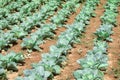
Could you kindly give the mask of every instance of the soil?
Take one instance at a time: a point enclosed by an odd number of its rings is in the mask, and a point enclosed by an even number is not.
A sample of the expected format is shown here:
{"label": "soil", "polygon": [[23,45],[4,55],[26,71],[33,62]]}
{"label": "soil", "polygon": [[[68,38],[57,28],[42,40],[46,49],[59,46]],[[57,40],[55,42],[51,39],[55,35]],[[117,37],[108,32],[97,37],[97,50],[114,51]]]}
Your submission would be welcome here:
{"label": "soil", "polygon": [[[108,62],[109,66],[106,73],[105,78],[105,80],[118,80],[118,78],[115,78],[115,73],[114,75],[113,69],[115,69],[120,68],[120,65],[118,65],[118,61],[119,63],[118,59],[120,59],[120,7],[118,8],[119,14],[117,17],[117,23],[118,23],[116,27],[113,28],[114,33],[113,34],[111,37],[113,40],[114,41],[109,43],[108,53],[109,61]],[[120,71],[118,72],[120,73]],[[120,76],[120,74],[118,75]]]}
{"label": "soil", "polygon": [[[101,15],[102,17],[104,10],[104,8],[103,7],[106,2],[106,0],[101,0],[101,4],[99,5],[95,11],[97,17],[91,18],[90,23],[87,27],[85,33],[83,33],[81,40],[82,41],[78,44],[74,44],[74,48],[72,48],[69,52],[68,57],[67,55],[68,60],[66,62],[64,67],[61,71],[61,74],[54,77],[54,80],[75,80],[73,76],[73,71],[74,71],[80,68],[80,65],[75,61],[77,60],[84,57],[85,56],[87,51],[92,49],[93,47],[93,40],[95,37],[93,33],[94,33],[101,23],[100,18]],[[56,44],[57,38],[60,34],[60,33],[65,31],[67,29],[63,27],[59,28],[55,31],[56,35],[53,40],[44,40],[47,42],[39,46],[44,50],[40,51],[42,52],[34,51],[31,53],[30,54],[25,51],[27,50],[22,50],[20,45],[22,41],[23,40],[18,40],[18,44],[17,44],[12,47],[6,52],[3,51],[2,53],[5,54],[11,51],[11,50],[17,52],[23,52],[26,57],[25,62],[26,63],[22,66],[18,66],[18,72],[8,72],[8,80],[14,80],[18,75],[22,75],[23,70],[32,68],[31,67],[31,63],[38,63],[41,59],[41,54],[43,54],[49,52],[49,47],[52,45]],[[114,32],[112,36],[113,40],[113,42],[109,43],[110,48],[109,46],[108,52],[109,62],[108,60],[109,65],[108,70],[107,70],[105,75],[104,80],[116,80],[118,79],[114,78],[114,74],[112,70],[112,68],[114,68],[118,67],[118,58],[120,58],[118,55],[119,55],[120,51],[120,13],[119,15],[117,18],[118,24],[113,30]],[[74,18],[79,14],[82,7],[81,7],[76,10],[76,13],[72,14],[68,20],[65,24],[72,24],[74,22]],[[48,23],[51,21],[49,19],[45,21]],[[119,12],[120,12],[120,8],[119,7]],[[36,29],[32,31],[34,32]],[[85,4],[80,5],[82,6]],[[56,12],[55,14],[57,14]]]}
{"label": "soil", "polygon": [[[33,51],[33,52],[29,54],[28,52],[27,54],[27,51],[22,49],[20,45],[22,42],[22,40],[18,40],[17,43],[17,44],[12,47],[6,52],[2,51],[4,52],[1,53],[6,54],[11,51],[18,52],[23,52],[26,57],[25,62],[26,63],[22,66],[18,66],[18,72],[13,72],[9,71],[7,74],[8,78],[8,80],[13,80],[19,75],[23,75],[23,73],[22,73],[25,69],[29,69],[32,68],[31,65],[31,63],[38,63],[41,59],[41,54],[43,54],[49,52],[49,48],[50,46],[55,44],[57,40],[57,38],[60,34],[61,33],[65,31],[67,29],[65,27],[62,27],[58,28],[56,31],[55,29],[56,37],[55,35],[54,39],[50,40],[44,40],[47,41],[43,44],[39,46],[43,49],[42,50],[41,52],[35,51]],[[69,18],[65,24],[72,24],[74,21],[74,19],[79,12],[80,12],[80,8],[76,10],[76,13],[73,13]],[[49,19],[45,21],[48,23],[50,23],[50,19]],[[39,28],[36,28],[31,31],[34,32]],[[56,12],[55,14],[57,14]],[[28,36],[29,38],[29,35]]]}
{"label": "soil", "polygon": [[70,54],[67,56],[68,60],[67,59],[67,64],[62,70],[61,74],[56,76],[55,76],[54,80],[75,80],[73,76],[73,71],[74,71],[80,68],[80,66],[76,61],[81,58],[83,58],[86,54],[87,51],[92,49],[93,47],[93,40],[95,37],[93,33],[94,33],[101,23],[100,18],[100,17],[103,13],[104,12],[103,3],[104,5],[106,1],[104,1],[102,0],[100,5],[96,8],[95,13],[98,15],[94,18],[91,18],[90,22],[91,23],[87,26],[86,31],[87,32],[83,33],[83,36],[81,40],[80,44],[75,44],[73,49],[70,50]]}

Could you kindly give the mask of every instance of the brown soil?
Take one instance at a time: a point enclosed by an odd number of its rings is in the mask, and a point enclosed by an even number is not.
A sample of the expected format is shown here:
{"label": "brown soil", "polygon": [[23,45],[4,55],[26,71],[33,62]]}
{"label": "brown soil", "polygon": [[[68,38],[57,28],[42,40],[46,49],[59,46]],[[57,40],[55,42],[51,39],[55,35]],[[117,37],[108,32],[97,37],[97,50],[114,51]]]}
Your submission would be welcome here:
{"label": "brown soil", "polygon": [[[12,47],[6,52],[3,51],[2,53],[5,54],[11,51],[19,52],[23,52],[25,55],[26,56],[25,63],[23,66],[18,66],[18,72],[9,72],[11,71],[7,72],[8,74],[7,73],[8,79],[9,80],[13,80],[19,75],[23,75],[22,71],[23,73],[23,70],[28,69],[32,68],[31,67],[31,63],[36,63],[40,61],[41,59],[41,54],[49,52],[49,48],[50,46],[55,44],[57,39],[58,35],[60,35],[60,33],[65,31],[67,29],[63,27],[61,27],[59,28],[56,30],[55,29],[56,37],[55,35],[54,39],[50,40],[44,40],[47,41],[43,44],[39,46],[43,49],[42,50],[41,52],[35,51],[31,52],[33,53],[28,54],[26,50],[22,50],[20,45],[22,41],[23,40],[18,40],[16,45],[15,45]],[[77,9],[76,13],[73,13],[70,17],[66,23],[66,24],[70,24],[74,22],[74,19],[78,13],[79,13],[80,9]],[[36,28],[31,31],[34,32],[39,28]],[[46,20],[47,23],[50,23],[50,20]]]}
{"label": "brown soil", "polygon": [[[118,59],[120,59],[120,7],[118,8],[119,12],[119,15],[117,17],[117,23],[118,23],[117,27],[114,27],[113,30],[114,32],[112,36],[111,37],[113,40],[113,42],[109,43],[109,47],[110,46],[108,50],[108,54],[109,60],[108,62],[109,66],[107,72],[107,74],[105,76],[105,80],[118,80],[118,79],[114,77],[114,73],[112,69],[115,69],[120,68],[120,65],[118,65]],[[118,72],[120,73],[120,71]],[[120,76],[120,74],[118,75]]]}
{"label": "brown soil", "polygon": [[81,43],[79,44],[75,44],[73,49],[70,50],[70,54],[67,56],[68,60],[67,59],[67,64],[62,70],[61,74],[54,77],[54,80],[74,80],[73,73],[73,71],[78,70],[76,69],[80,68],[79,64],[76,62],[77,60],[85,56],[85,55],[87,51],[92,49],[93,47],[93,40],[95,37],[93,33],[94,33],[101,23],[100,18],[100,17],[103,13],[104,12],[103,3],[104,5],[106,1],[104,1],[102,0],[101,3],[97,8],[95,12],[97,15],[95,18],[91,18],[90,23],[91,24],[87,26],[85,34],[83,34],[83,38],[81,39]]}
{"label": "brown soil", "polygon": [[[81,67],[80,66],[76,61],[77,60],[84,57],[85,56],[87,51],[92,49],[93,47],[93,40],[95,37],[93,33],[94,33],[101,23],[100,18],[101,14],[102,16],[104,11],[103,7],[104,3],[105,5],[106,0],[101,0],[101,3],[97,8],[95,12],[97,15],[95,18],[91,18],[90,23],[91,24],[87,26],[86,31],[83,35],[81,41],[82,42],[78,44],[74,44],[74,48],[70,50],[70,54],[68,54],[67,58],[69,59],[66,62],[64,68],[60,71],[62,71],[61,74],[54,77],[54,80],[74,80],[73,74],[73,70],[74,71]],[[36,63],[40,61],[41,59],[41,54],[49,52],[49,48],[50,46],[55,44],[57,40],[58,35],[60,35],[60,33],[65,31],[67,29],[62,27],[63,28],[59,28],[55,31],[56,35],[53,40],[44,40],[47,42],[39,46],[44,50],[40,52],[34,51],[30,54],[27,53],[26,50],[22,50],[20,45],[22,41],[23,40],[18,40],[18,44],[17,44],[12,47],[6,52],[3,51],[2,53],[5,54],[8,52],[12,51],[10,50],[17,52],[23,52],[25,55],[26,56],[25,63],[23,66],[18,66],[18,72],[8,72],[8,80],[14,80],[18,75],[22,75],[23,70],[32,68],[31,67],[31,63]],[[113,29],[114,33],[112,36],[112,37],[114,41],[110,43],[109,44],[110,48],[109,46],[108,52],[109,62],[108,60],[109,65],[108,69],[104,78],[106,80],[119,80],[114,78],[114,74],[112,70],[112,68],[117,68],[118,66],[117,61],[118,63],[118,58],[120,58],[118,55],[119,55],[120,51],[120,14],[119,14],[118,18],[117,16],[118,26]],[[80,12],[81,8],[80,8],[76,10],[76,13],[72,14],[67,22],[64,23],[66,24],[72,24],[74,21],[74,19],[79,12]],[[50,20],[46,20],[47,23],[50,23]],[[37,31],[34,28],[32,32]],[[120,13],[120,8],[119,7],[119,11]],[[57,13],[58,12],[54,13],[57,14]],[[83,6],[82,4],[81,6]]]}

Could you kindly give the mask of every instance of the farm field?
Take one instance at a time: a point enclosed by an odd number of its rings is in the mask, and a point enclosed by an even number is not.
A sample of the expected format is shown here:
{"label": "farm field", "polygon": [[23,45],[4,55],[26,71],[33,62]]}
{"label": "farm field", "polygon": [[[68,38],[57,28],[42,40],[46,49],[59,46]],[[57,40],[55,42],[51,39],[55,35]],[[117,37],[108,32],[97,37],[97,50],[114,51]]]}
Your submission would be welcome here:
{"label": "farm field", "polygon": [[120,80],[120,0],[0,0],[0,80]]}

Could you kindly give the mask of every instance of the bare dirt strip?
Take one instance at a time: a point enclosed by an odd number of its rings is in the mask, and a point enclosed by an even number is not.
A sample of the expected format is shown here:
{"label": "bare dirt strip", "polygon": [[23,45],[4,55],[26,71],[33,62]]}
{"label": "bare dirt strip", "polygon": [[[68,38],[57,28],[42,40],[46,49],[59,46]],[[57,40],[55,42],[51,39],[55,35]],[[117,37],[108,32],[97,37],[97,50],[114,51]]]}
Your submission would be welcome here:
{"label": "bare dirt strip", "polygon": [[[46,40],[46,43],[39,46],[43,49],[42,52],[34,51],[32,53],[31,52],[29,57],[28,56],[25,56],[29,58],[27,58],[25,60],[25,64],[22,66],[18,66],[18,70],[19,68],[18,72],[10,72],[9,70],[8,75],[8,80],[13,80],[19,75],[24,75],[22,74],[23,70],[28,69],[32,68],[31,67],[31,63],[36,63],[40,61],[41,59],[41,54],[49,52],[49,48],[50,46],[55,44],[57,40],[57,36],[61,34],[60,33],[64,32],[66,29],[66,28],[63,27],[59,28],[55,31],[56,35],[54,39],[50,40]],[[29,54],[25,51],[27,50],[22,50],[20,45],[22,41],[23,40],[18,40],[18,44],[17,44],[12,47],[6,52],[3,51],[4,55],[5,54],[11,51],[11,50],[17,52],[22,52],[26,55],[27,55]],[[72,24],[74,21],[74,19],[80,12],[82,4],[76,11],[76,13],[73,13],[70,17],[65,24]],[[49,22],[50,24],[49,20],[46,20],[48,24]],[[32,31],[35,32],[36,28],[35,30]]]}
{"label": "bare dirt strip", "polygon": [[95,32],[98,27],[99,29],[100,23],[101,25],[100,16],[101,16],[103,15],[104,9],[103,7],[106,2],[105,0],[101,0],[101,4],[98,4],[100,5],[96,8],[95,12],[97,16],[95,18],[91,18],[90,23],[91,24],[87,26],[85,34],[84,32],[81,40],[81,43],[79,44],[75,44],[73,49],[69,51],[71,52],[70,53],[67,57],[68,59],[66,63],[65,63],[66,65],[62,70],[61,74],[56,76],[55,76],[54,80],[75,80],[73,76],[73,71],[74,71],[79,68],[80,68],[79,64],[75,61],[77,60],[84,57],[85,56],[87,51],[92,49],[93,47],[93,39],[95,39],[95,37],[93,33]]}
{"label": "bare dirt strip", "polygon": [[[109,61],[108,60],[109,66],[105,76],[105,80],[116,80],[120,80],[120,64],[118,64],[120,61],[120,6],[118,9],[119,13],[117,17],[117,23],[118,23],[116,27],[113,28],[114,33],[113,34],[111,37],[113,40],[113,42],[110,42],[109,45],[108,53]],[[119,78],[119,79],[115,76],[115,74],[113,70],[115,70],[118,69],[119,76],[118,74]]]}

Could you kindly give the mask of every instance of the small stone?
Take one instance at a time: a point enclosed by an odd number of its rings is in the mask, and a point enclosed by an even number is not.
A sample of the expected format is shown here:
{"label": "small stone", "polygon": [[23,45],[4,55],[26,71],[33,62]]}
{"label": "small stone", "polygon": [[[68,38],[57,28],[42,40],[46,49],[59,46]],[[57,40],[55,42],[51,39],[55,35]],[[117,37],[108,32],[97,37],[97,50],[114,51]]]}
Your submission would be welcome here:
{"label": "small stone", "polygon": [[84,51],[80,49],[78,51],[79,55],[80,54]]}
{"label": "small stone", "polygon": [[63,64],[61,65],[66,66],[67,64],[67,62],[65,61],[61,63]]}

